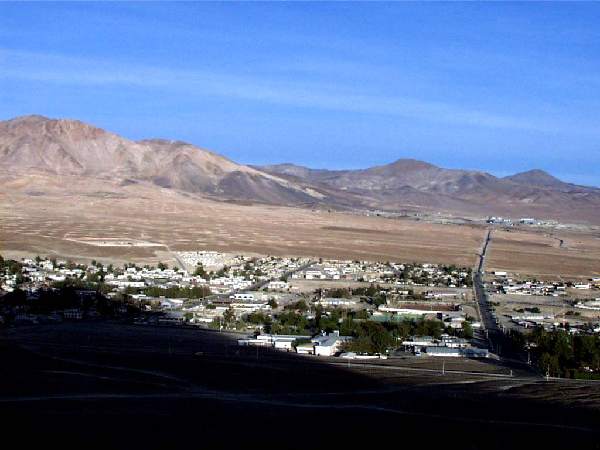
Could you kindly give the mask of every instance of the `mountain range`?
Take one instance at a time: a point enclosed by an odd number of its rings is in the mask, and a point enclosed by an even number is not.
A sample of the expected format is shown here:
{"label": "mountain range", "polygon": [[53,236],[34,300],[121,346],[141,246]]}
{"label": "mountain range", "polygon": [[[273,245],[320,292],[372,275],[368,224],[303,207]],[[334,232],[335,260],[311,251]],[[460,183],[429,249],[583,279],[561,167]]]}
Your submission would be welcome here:
{"label": "mountain range", "polygon": [[312,169],[292,164],[253,166],[239,164],[213,152],[179,141],[156,139],[133,141],[76,120],[52,119],[33,115],[0,122],[0,163],[6,175],[14,179],[35,174],[59,180],[66,176],[118,181],[121,186],[140,183],[160,189],[170,189],[222,201],[252,202],[303,207],[327,207],[336,209],[441,212],[450,214],[527,216],[579,222],[600,223],[600,189],[566,183],[541,170],[533,170],[501,178],[482,171],[447,169],[414,159],[400,159],[390,164],[355,170]]}

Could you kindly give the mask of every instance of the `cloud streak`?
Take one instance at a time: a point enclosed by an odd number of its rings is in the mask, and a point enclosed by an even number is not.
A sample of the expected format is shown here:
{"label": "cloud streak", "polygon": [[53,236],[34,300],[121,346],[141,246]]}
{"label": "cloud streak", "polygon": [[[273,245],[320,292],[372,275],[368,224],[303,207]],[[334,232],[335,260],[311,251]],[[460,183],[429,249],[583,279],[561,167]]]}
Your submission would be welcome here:
{"label": "cloud streak", "polygon": [[519,130],[551,133],[570,130],[565,129],[564,124],[553,123],[548,120],[536,120],[463,107],[459,105],[423,99],[370,93],[367,89],[361,92],[330,83],[314,83],[285,79],[275,76],[268,77],[249,74],[234,74],[216,71],[172,69],[132,64],[125,62],[36,53],[0,48],[0,79],[65,85],[104,86],[130,86],[154,90],[175,92],[197,97],[212,96],[258,102],[295,108],[304,108],[325,111],[388,116],[392,117],[423,120],[433,123],[502,129]]}

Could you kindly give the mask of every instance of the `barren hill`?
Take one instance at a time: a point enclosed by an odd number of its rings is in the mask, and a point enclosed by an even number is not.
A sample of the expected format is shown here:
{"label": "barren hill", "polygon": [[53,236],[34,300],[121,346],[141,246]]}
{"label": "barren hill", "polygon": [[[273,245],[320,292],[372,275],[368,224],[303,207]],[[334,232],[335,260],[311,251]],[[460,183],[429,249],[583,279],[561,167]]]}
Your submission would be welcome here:
{"label": "barren hill", "polygon": [[345,209],[376,209],[392,211],[438,211],[450,214],[528,216],[600,224],[600,189],[565,183],[545,172],[536,170],[501,178],[479,171],[447,169],[414,159],[400,159],[390,164],[357,170],[336,170],[312,169],[291,164],[283,164],[261,167],[238,164],[220,155],[184,142],[158,139],[143,140],[136,142],[76,120],[56,120],[38,116],[25,116],[0,123],[0,163],[13,183],[21,177],[37,174],[52,179],[52,184],[60,187],[62,177],[79,177],[116,182],[124,186],[139,183],[159,189],[167,189],[224,201],[252,202],[293,206],[321,206]]}
{"label": "barren hill", "polygon": [[566,183],[540,170],[535,170],[500,179],[486,172],[441,168],[425,162],[409,159],[401,159],[391,164],[356,170],[331,170],[311,169],[291,164],[283,164],[257,167],[264,171],[301,182],[330,187],[370,198],[371,204],[383,209],[433,209],[446,212],[496,215],[533,215],[543,218],[600,223],[600,214],[596,211],[600,205],[600,189]]}
{"label": "barren hill", "polygon": [[36,172],[55,175],[74,175],[122,181],[126,183],[149,182],[161,187],[214,196],[224,199],[245,200],[281,204],[311,203],[320,201],[326,196],[317,191],[243,165],[237,164],[227,158],[183,142],[162,140],[131,141],[114,134],[78,121],[70,120],[54,120],[39,116],[27,116],[0,123],[0,163],[9,173],[27,173]]}

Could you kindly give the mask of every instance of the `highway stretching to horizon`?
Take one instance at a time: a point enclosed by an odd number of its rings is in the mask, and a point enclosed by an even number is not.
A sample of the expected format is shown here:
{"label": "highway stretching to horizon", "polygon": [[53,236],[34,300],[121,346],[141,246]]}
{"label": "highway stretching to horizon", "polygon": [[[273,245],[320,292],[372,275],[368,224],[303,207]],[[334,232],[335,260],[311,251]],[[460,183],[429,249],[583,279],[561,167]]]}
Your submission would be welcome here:
{"label": "highway stretching to horizon", "polygon": [[486,233],[476,270],[473,277],[473,285],[475,293],[483,331],[488,341],[490,351],[496,354],[504,360],[509,361],[523,365],[530,365],[524,361],[527,360],[522,353],[516,351],[509,345],[508,338],[500,327],[499,327],[490,304],[487,292],[485,286],[485,262],[489,246],[492,240],[492,229],[489,228]]}

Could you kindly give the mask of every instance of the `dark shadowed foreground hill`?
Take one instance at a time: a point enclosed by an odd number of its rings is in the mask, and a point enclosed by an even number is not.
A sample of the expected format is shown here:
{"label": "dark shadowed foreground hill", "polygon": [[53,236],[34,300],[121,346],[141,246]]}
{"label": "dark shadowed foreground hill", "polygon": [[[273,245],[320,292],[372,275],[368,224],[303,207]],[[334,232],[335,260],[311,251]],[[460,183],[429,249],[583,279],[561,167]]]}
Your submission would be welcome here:
{"label": "dark shadowed foreground hill", "polygon": [[[199,448],[220,449],[245,448],[308,449],[340,448],[344,449],[387,448],[451,449],[598,448],[599,385],[590,383],[547,382],[539,377],[521,373],[500,378],[487,375],[489,362],[479,362],[481,373],[404,370],[385,365],[340,362],[337,358],[314,358],[260,348],[239,348],[233,335],[216,332],[95,322],[16,328],[0,333],[0,419],[6,435],[18,435],[20,448],[125,448],[132,449]],[[456,362],[446,361],[446,369]]]}

